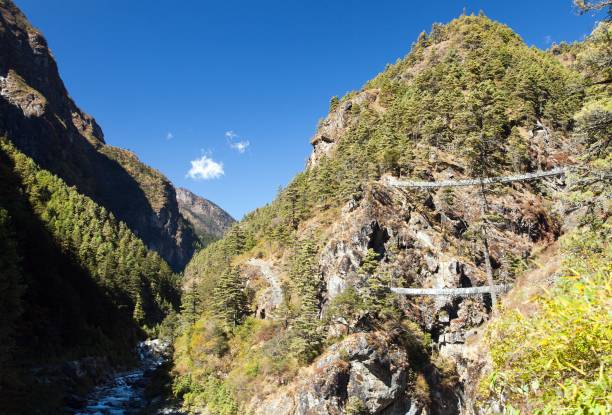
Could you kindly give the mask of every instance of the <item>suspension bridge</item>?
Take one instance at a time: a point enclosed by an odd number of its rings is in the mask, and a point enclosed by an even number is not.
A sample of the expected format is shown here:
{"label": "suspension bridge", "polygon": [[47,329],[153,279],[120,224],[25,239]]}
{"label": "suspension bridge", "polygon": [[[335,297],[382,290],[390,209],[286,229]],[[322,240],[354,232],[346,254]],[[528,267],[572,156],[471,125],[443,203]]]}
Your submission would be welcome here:
{"label": "suspension bridge", "polygon": [[511,286],[510,284],[503,284],[501,285],[470,287],[448,288],[407,288],[391,287],[390,290],[395,293],[408,296],[437,296],[460,297],[477,296],[475,295],[489,294],[492,290],[496,293],[504,293],[510,290]]}
{"label": "suspension bridge", "polygon": [[472,179],[456,180],[430,181],[421,181],[401,180],[393,177],[387,178],[387,184],[391,186],[405,188],[419,188],[424,189],[431,188],[462,187],[480,185],[498,184],[520,181],[526,181],[544,178],[563,175],[570,169],[566,167],[559,167],[546,171],[541,171],[516,175]]}

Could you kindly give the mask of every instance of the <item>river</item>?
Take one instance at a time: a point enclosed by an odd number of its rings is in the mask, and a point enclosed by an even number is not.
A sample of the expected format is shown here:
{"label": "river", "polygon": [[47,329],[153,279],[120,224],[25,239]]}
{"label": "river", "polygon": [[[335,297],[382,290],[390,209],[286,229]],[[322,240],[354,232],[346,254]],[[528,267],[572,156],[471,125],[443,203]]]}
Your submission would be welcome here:
{"label": "river", "polygon": [[[68,413],[76,415],[132,415],[141,414],[150,403],[145,397],[145,389],[150,383],[152,374],[164,363],[167,358],[169,343],[156,339],[139,343],[136,350],[139,358],[139,365],[131,370],[117,373],[110,380],[94,389],[84,400],[84,405],[78,408],[67,408]],[[172,407],[167,407],[162,409],[158,409],[153,412],[147,411],[146,414],[184,415],[184,413]]]}

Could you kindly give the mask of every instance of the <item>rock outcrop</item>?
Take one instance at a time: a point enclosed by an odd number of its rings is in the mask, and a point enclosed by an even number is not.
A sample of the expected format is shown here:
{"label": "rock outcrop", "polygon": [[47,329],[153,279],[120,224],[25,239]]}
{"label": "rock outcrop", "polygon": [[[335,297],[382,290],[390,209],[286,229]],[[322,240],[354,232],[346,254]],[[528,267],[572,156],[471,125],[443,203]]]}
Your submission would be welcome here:
{"label": "rock outcrop", "polygon": [[415,371],[410,365],[408,353],[404,347],[394,343],[389,337],[379,333],[357,333],[331,347],[309,367],[301,371],[297,376],[297,380],[262,401],[255,400],[250,404],[256,415],[276,414],[277,415],[344,414],[347,407],[356,402],[369,414],[399,415],[420,413],[424,405],[417,396],[406,391],[408,384],[415,382]]}
{"label": "rock outcrop", "polygon": [[106,145],[101,128],[92,117],[80,110],[70,97],[59,75],[57,65],[42,34],[30,25],[26,18],[11,0],[0,0],[0,135],[8,137],[18,149],[35,160],[41,167],[52,172],[77,189],[111,211],[119,220],[123,221],[152,249],[156,251],[176,270],[181,270],[193,254],[195,235],[179,211],[173,186],[161,173],[145,165],[132,153]]}
{"label": "rock outcrop", "polygon": [[370,106],[376,110],[383,111],[382,107],[377,104],[378,91],[376,89],[363,91],[337,105],[319,125],[315,134],[310,141],[313,147],[313,150],[307,162],[307,168],[312,168],[316,166],[323,157],[330,156],[343,133],[351,126],[355,124],[356,118],[351,114],[360,106],[366,107]]}
{"label": "rock outcrop", "polygon": [[204,241],[221,238],[236,220],[220,207],[214,203],[197,195],[186,189],[182,188],[176,188],[176,198],[180,212],[184,218],[190,222],[198,236]]}

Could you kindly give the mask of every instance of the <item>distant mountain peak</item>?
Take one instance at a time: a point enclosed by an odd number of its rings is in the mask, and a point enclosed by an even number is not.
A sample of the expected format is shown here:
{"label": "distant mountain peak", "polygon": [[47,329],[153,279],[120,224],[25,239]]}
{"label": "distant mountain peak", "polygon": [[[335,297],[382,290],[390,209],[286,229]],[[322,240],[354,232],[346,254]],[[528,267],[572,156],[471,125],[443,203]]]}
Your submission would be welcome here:
{"label": "distant mountain peak", "polygon": [[176,188],[176,197],[180,212],[192,225],[196,233],[201,240],[205,242],[215,239],[221,238],[231,225],[236,222],[234,218],[224,210],[216,204],[195,194],[189,190],[184,188]]}

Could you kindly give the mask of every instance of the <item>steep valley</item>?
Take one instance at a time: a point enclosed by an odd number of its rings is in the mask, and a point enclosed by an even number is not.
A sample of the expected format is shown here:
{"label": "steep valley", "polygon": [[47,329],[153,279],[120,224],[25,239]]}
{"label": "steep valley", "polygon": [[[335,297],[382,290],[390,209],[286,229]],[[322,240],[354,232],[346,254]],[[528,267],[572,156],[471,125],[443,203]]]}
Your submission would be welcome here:
{"label": "steep valley", "polygon": [[311,138],[312,151],[304,167],[272,202],[251,212],[238,222],[217,205],[173,184],[158,171],[142,163],[134,153],[107,144],[95,119],[81,111],[68,95],[46,41],[11,0],[0,0],[0,338],[0,414],[76,413],[244,415],[351,415],[600,414],[612,412],[611,226],[612,38],[610,19],[602,21],[584,41],[543,50],[529,46],[508,27],[482,14],[463,15],[421,34],[405,57],[388,66],[360,89],[330,100],[329,111]]}
{"label": "steep valley", "polygon": [[[55,61],[42,34],[32,26],[11,0],[1,0],[0,5],[0,313],[0,353],[0,414],[54,413],[118,370],[126,370],[137,361],[134,350],[138,341],[166,330],[168,316],[176,316],[180,303],[179,274],[196,249],[209,241],[200,241],[189,221],[180,214],[175,188],[161,173],[144,164],[131,152],[106,144],[101,129],[93,118],[81,111],[69,96],[59,75]],[[230,216],[216,206],[212,211],[196,211],[189,218],[195,222],[217,221],[212,212],[225,218]],[[215,237],[221,236],[229,222],[222,222],[214,229]]]}

